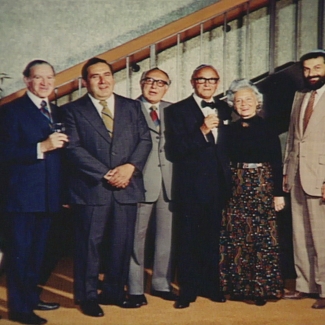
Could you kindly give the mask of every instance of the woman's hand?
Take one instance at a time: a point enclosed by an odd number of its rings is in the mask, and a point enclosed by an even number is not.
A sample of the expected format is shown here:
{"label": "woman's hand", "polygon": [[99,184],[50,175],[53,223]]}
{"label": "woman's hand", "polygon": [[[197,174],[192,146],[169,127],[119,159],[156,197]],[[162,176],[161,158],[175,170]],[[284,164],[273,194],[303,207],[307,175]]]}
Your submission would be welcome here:
{"label": "woman's hand", "polygon": [[284,197],[274,197],[274,205],[275,209],[277,212],[282,210],[284,208],[285,204]]}

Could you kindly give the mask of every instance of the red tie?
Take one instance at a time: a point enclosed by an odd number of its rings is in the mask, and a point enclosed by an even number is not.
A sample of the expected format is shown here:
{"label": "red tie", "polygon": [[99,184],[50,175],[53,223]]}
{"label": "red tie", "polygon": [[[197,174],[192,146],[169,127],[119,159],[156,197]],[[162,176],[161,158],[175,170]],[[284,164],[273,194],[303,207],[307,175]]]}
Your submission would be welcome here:
{"label": "red tie", "polygon": [[306,108],[303,121],[303,131],[304,133],[307,126],[313,111],[314,102],[316,93],[316,91],[312,91]]}
{"label": "red tie", "polygon": [[157,112],[157,107],[155,106],[151,106],[150,109],[150,116],[156,127],[159,132],[160,122]]}

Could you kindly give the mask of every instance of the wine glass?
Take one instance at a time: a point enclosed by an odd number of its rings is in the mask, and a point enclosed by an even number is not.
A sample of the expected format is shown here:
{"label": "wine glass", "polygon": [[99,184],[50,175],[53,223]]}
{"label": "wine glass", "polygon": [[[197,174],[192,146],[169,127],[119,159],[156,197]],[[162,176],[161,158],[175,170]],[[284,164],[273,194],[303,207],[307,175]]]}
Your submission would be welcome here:
{"label": "wine glass", "polygon": [[53,123],[52,126],[52,130],[53,132],[64,133],[65,131],[65,127],[64,123],[60,122],[62,123]]}

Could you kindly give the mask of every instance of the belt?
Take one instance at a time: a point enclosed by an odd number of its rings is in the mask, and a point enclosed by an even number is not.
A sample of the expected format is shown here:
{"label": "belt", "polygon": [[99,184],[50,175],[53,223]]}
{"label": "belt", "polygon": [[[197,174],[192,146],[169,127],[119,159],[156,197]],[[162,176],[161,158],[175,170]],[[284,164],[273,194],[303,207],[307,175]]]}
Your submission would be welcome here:
{"label": "belt", "polygon": [[231,163],[231,167],[240,168],[238,169],[247,168],[257,168],[262,167],[263,164],[261,163]]}

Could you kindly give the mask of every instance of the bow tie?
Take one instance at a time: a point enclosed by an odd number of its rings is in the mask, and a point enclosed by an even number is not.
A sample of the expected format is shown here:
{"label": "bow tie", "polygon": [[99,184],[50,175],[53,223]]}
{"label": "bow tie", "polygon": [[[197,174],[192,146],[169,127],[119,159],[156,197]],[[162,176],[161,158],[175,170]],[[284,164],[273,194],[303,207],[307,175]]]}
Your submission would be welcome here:
{"label": "bow tie", "polygon": [[201,103],[202,108],[206,107],[215,108],[216,108],[216,103],[214,102],[208,102],[204,100],[202,100]]}

